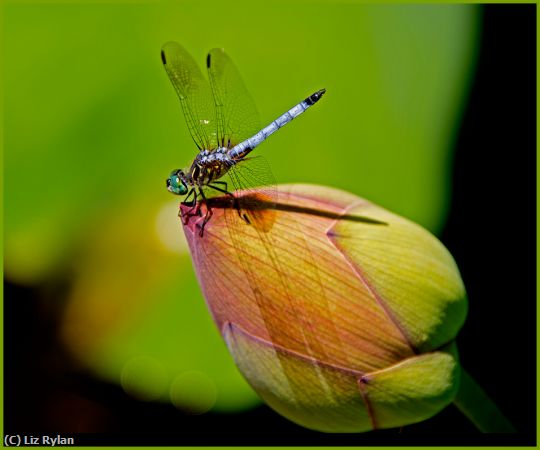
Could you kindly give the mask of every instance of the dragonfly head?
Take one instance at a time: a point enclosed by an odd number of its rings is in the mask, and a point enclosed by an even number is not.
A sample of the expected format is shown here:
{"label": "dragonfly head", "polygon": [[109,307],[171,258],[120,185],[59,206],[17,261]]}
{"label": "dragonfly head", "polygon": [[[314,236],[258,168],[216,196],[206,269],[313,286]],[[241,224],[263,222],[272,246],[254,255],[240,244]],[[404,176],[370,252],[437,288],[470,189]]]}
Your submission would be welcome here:
{"label": "dragonfly head", "polygon": [[172,193],[178,195],[186,195],[188,192],[188,188],[187,184],[186,177],[183,171],[179,169],[172,171],[170,175],[166,180],[167,190]]}

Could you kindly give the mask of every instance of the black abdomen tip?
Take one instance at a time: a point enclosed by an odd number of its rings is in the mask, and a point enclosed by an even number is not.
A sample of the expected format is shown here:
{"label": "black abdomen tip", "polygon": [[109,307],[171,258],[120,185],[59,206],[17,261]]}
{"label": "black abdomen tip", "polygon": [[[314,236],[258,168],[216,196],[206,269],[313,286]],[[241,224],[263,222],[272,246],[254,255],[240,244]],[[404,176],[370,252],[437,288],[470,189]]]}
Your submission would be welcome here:
{"label": "black abdomen tip", "polygon": [[206,59],[206,62],[207,68],[210,68],[211,62],[211,55],[209,52]]}
{"label": "black abdomen tip", "polygon": [[161,50],[161,59],[163,64],[165,65],[167,64],[165,54],[163,50]]}
{"label": "black abdomen tip", "polygon": [[324,88],[316,92],[304,100],[310,105],[312,105],[318,101],[323,95],[326,91]]}
{"label": "black abdomen tip", "polygon": [[326,91],[327,90],[323,88],[312,95],[315,99],[315,101],[317,101],[323,96]]}

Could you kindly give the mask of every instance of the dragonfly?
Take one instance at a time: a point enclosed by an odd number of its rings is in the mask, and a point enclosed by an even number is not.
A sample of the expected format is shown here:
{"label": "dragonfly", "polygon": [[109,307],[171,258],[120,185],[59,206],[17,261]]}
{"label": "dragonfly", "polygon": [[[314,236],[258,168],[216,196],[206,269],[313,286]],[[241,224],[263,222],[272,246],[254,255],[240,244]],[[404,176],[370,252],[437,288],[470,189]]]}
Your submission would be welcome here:
{"label": "dragonfly", "polygon": [[[201,215],[201,203],[206,204],[206,212],[198,233],[203,236],[204,228],[212,216],[212,209],[208,204],[206,191],[212,190],[237,200],[223,177],[228,174],[235,191],[240,191],[262,180],[262,184],[271,184],[269,170],[266,176],[254,176],[249,174],[260,174],[261,170],[241,170],[247,163],[252,164],[257,158],[247,157],[253,150],[271,135],[319,101],[326,91],[325,89],[318,90],[285,112],[264,128],[260,129],[257,109],[235,65],[223,49],[211,49],[206,58],[208,81],[203,75],[199,67],[191,55],[178,43],[172,41],[163,45],[161,52],[161,59],[167,74],[179,98],[189,132],[199,151],[189,168],[173,170],[165,181],[168,191],[176,195],[185,196],[182,204],[190,208],[185,220],[194,215]],[[240,213],[240,208],[236,202],[235,207],[245,222],[250,223],[248,215]]]}

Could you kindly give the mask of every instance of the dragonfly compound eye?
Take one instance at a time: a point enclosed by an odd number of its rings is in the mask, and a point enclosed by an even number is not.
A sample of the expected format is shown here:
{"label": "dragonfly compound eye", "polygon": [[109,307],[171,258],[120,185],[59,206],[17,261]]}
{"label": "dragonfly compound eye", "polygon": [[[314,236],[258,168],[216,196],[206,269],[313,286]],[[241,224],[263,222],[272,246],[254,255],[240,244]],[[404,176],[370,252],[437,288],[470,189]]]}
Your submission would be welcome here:
{"label": "dragonfly compound eye", "polygon": [[188,189],[183,180],[175,174],[173,175],[172,175],[166,180],[167,186],[168,191],[174,194],[179,195],[184,195],[187,193]]}

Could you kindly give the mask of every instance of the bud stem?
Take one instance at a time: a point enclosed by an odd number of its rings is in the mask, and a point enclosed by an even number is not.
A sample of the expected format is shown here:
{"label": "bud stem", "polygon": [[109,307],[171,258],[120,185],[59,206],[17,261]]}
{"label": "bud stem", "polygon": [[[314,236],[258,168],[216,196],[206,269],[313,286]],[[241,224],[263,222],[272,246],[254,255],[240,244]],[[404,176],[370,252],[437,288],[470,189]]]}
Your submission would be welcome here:
{"label": "bud stem", "polygon": [[457,395],[454,400],[455,405],[482,433],[515,433],[516,430],[476,381],[462,368],[461,373],[460,387]]}

